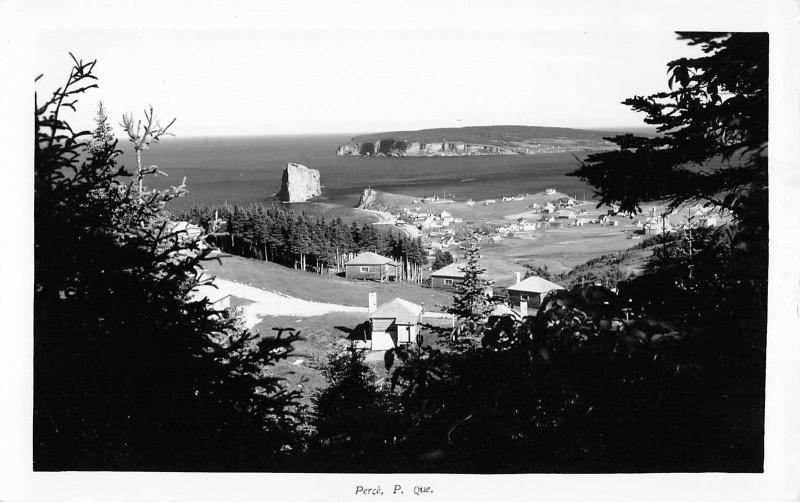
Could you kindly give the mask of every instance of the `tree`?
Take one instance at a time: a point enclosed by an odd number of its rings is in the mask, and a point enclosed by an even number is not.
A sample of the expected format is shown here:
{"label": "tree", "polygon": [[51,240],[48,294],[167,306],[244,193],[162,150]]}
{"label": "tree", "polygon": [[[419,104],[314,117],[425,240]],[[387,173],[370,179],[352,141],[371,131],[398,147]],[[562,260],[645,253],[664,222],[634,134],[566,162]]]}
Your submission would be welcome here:
{"label": "tree", "polygon": [[623,103],[646,114],[646,122],[657,126],[659,136],[645,137],[626,135],[610,138],[621,150],[590,155],[578,170],[572,173],[593,185],[601,203],[619,203],[622,210],[636,212],[643,201],[668,201],[670,209],[695,202],[719,207],[731,214],[735,223],[716,230],[694,229],[690,223],[672,238],[658,244],[642,276],[620,283],[619,292],[636,314],[646,319],[656,315],[693,334],[690,347],[704,378],[695,386],[706,405],[697,408],[698,421],[716,431],[708,450],[737,452],[731,469],[754,469],[763,459],[764,381],[767,313],[768,229],[767,147],[769,34],[765,33],[680,33],[678,38],[700,48],[705,55],[668,62],[670,91],[630,98]]}
{"label": "tree", "polygon": [[454,262],[452,254],[448,251],[437,249],[435,253],[434,261],[432,265],[432,270],[438,270]]}
{"label": "tree", "polygon": [[98,106],[98,111],[95,120],[96,126],[91,135],[91,137],[86,143],[88,151],[90,155],[98,155],[102,152],[109,149],[115,150],[116,146],[116,140],[113,131],[113,129],[109,123],[105,108],[101,100]]}
{"label": "tree", "polygon": [[480,266],[480,248],[475,234],[471,234],[469,239],[459,247],[465,254],[466,262],[461,269],[464,273],[464,279],[455,285],[454,291],[453,304],[446,310],[473,328],[488,315],[493,306],[487,297],[486,292],[487,288],[491,286],[491,281],[485,279],[481,276],[486,270]]}
{"label": "tree", "polygon": [[173,118],[166,126],[162,126],[155,113],[152,104],[149,109],[145,109],[143,113],[145,118],[144,122],[134,119],[132,113],[123,115],[123,120],[122,125],[126,132],[131,143],[133,143],[137,162],[137,169],[134,176],[136,182],[133,186],[138,188],[138,192],[141,196],[143,189],[142,180],[144,175],[159,172],[155,166],[152,166],[145,172],[142,167],[141,156],[142,151],[149,149],[151,144],[158,143],[163,136],[172,135],[168,131],[177,119]]}
{"label": "tree", "polygon": [[322,370],[327,386],[316,393],[313,399],[314,409],[312,424],[315,430],[312,440],[311,455],[312,464],[299,466],[304,470],[343,472],[358,472],[393,469],[391,453],[393,447],[391,438],[401,433],[398,417],[392,416],[391,408],[376,382],[375,374],[365,361],[365,352],[352,345],[344,348],[334,346],[328,355],[328,361]]}
{"label": "tree", "polygon": [[607,139],[619,145],[621,150],[591,154],[578,170],[571,173],[592,185],[602,204],[618,203],[623,211],[638,212],[642,202],[666,200],[674,208],[687,203],[709,203],[730,211],[736,219],[759,239],[765,239],[767,228],[767,126],[769,38],[767,33],[696,33],[678,32],[678,38],[701,48],[704,56],[677,59],[668,63],[669,91],[627,99],[622,103],[646,114],[645,122],[657,126],[658,136],[645,137],[628,134]]}
{"label": "tree", "polygon": [[137,179],[116,163],[120,152],[109,146],[81,155],[89,132],[75,132],[61,117],[64,105],[74,109],[81,94],[95,86],[94,62],[86,63],[73,57],[74,65],[64,85],[42,104],[35,93],[34,355],[33,459],[36,470],[261,470],[279,467],[280,451],[292,443],[294,393],[286,390],[282,379],[268,373],[270,366],[290,353],[295,335],[266,337],[238,329],[235,322],[193,293],[202,284],[200,264],[210,252],[200,241],[172,231],[164,212],[164,204],[186,192],[184,186],[144,194],[136,190]]}

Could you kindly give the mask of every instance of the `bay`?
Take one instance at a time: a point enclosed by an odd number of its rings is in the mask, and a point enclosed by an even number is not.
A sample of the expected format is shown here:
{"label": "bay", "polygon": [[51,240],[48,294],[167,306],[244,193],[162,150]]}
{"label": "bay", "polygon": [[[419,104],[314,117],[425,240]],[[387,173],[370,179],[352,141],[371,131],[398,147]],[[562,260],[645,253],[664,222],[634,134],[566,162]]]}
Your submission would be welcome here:
{"label": "bay", "polygon": [[[143,166],[155,164],[169,176],[149,177],[144,184],[160,189],[179,184],[183,177],[187,178],[188,195],[170,203],[169,209],[177,213],[186,210],[194,204],[213,204],[225,202],[243,205],[255,202],[271,203],[280,187],[282,172],[287,162],[297,162],[320,171],[323,194],[312,201],[352,207],[356,204],[363,189],[369,186],[377,190],[414,196],[436,193],[461,200],[495,198],[523,193],[535,193],[551,187],[574,196],[591,198],[591,189],[578,179],[565,175],[578,167],[578,162],[570,153],[530,155],[450,157],[340,157],[336,155],[337,146],[349,140],[352,135],[319,135],[315,136],[267,136],[188,138],[169,138],[143,152]],[[122,161],[130,170],[136,165],[130,144],[119,142],[124,152]]]}

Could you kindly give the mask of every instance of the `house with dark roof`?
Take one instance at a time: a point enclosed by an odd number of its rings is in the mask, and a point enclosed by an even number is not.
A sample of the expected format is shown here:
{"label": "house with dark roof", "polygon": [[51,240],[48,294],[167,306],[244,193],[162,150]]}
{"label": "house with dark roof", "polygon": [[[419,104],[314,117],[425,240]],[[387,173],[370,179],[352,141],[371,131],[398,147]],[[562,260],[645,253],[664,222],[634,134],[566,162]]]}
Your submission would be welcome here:
{"label": "house with dark roof", "polygon": [[391,259],[372,252],[362,252],[353,258],[345,264],[345,277],[348,279],[373,280],[383,282],[389,280],[396,280],[399,276],[399,264]]}
{"label": "house with dark roof", "polygon": [[[532,276],[521,281],[517,280],[517,283],[507,287],[509,302],[512,307],[519,307],[521,311],[529,308],[539,309],[542,300],[550,291],[564,289],[564,287],[537,276]],[[527,315],[527,312],[521,312],[522,316]],[[523,310],[521,305],[525,306]]]}
{"label": "house with dark roof", "polygon": [[449,290],[453,290],[457,284],[462,283],[464,278],[464,273],[462,269],[464,265],[463,263],[452,263],[431,273],[431,287],[435,289]]}
{"label": "house with dark roof", "polygon": [[415,341],[424,307],[400,298],[396,298],[379,307],[370,313],[371,337],[370,350],[388,350],[404,344],[409,344]]}

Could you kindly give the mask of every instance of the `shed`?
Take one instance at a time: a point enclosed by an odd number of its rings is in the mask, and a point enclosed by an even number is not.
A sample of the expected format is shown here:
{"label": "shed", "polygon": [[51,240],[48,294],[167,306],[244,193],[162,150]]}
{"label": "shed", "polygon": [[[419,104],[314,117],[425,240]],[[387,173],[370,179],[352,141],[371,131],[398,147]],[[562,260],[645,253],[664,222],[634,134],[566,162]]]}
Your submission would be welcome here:
{"label": "shed", "polygon": [[371,350],[388,350],[403,344],[409,344],[415,340],[421,316],[423,312],[423,307],[400,298],[396,298],[382,305],[370,314],[371,334]]}
{"label": "shed", "polygon": [[508,287],[509,303],[513,306],[517,306],[522,302],[526,302],[528,307],[533,308],[539,308],[541,301],[550,291],[565,289],[564,287],[537,276],[532,276]]}
{"label": "shed", "polygon": [[463,282],[464,276],[463,268],[464,264],[453,263],[431,273],[431,287],[435,289],[451,290],[454,289],[457,284]]}
{"label": "shed", "polygon": [[372,252],[362,252],[349,261],[345,265],[345,275],[347,279],[375,280],[382,282],[386,280],[396,280],[399,275],[398,271],[399,266],[396,262],[389,258]]}

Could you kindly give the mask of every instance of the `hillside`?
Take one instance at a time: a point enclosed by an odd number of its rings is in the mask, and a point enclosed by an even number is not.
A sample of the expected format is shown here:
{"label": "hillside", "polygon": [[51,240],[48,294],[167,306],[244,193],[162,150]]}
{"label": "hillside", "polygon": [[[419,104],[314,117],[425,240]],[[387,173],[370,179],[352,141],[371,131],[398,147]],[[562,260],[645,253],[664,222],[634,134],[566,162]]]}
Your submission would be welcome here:
{"label": "hillside", "polygon": [[598,131],[552,127],[500,125],[498,126],[477,126],[458,128],[442,128],[413,131],[395,131],[356,136],[350,142],[340,146],[336,154],[342,156],[351,155],[358,156],[454,156],[477,155],[529,155],[545,153],[579,152],[616,149],[615,145],[603,138],[618,134],[610,131]]}
{"label": "hillside", "polygon": [[217,261],[212,259],[202,264],[210,274],[221,278],[254,286],[269,291],[275,291],[291,296],[311,301],[333,303],[350,306],[367,306],[368,292],[377,292],[379,304],[398,297],[420,304],[424,302],[429,310],[438,310],[438,305],[450,305],[451,295],[445,292],[421,287],[415,284],[400,282],[379,283],[375,282],[349,281],[339,277],[314,274],[291,269],[275,263],[228,255]]}

